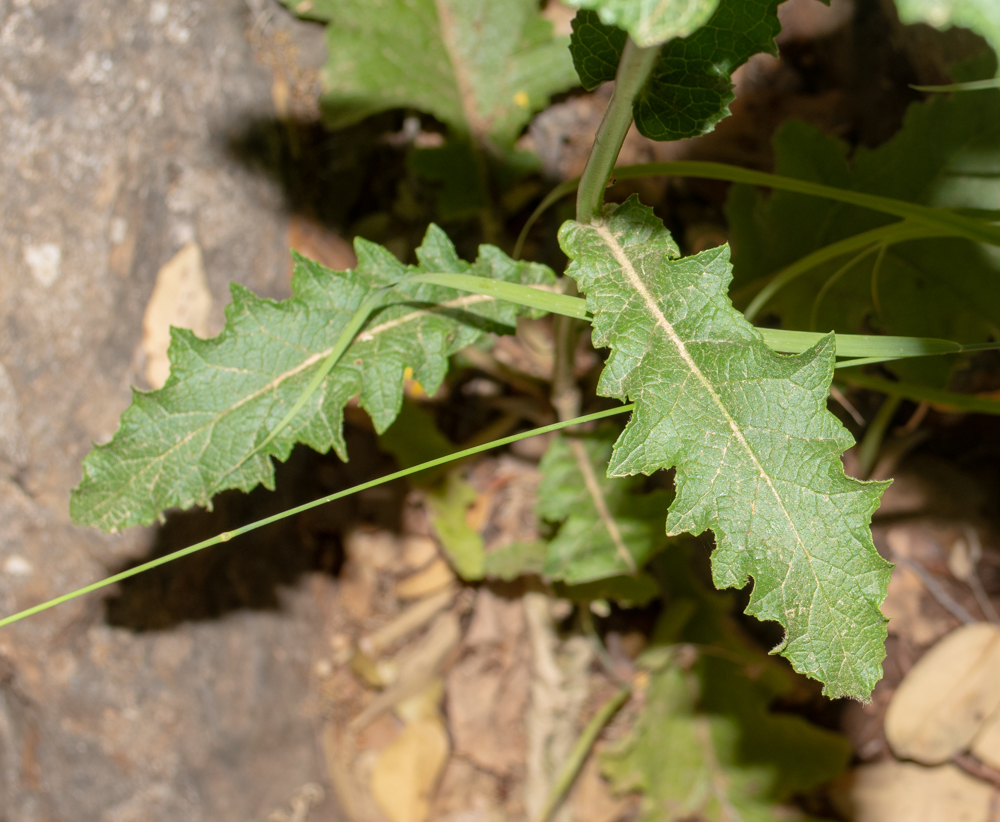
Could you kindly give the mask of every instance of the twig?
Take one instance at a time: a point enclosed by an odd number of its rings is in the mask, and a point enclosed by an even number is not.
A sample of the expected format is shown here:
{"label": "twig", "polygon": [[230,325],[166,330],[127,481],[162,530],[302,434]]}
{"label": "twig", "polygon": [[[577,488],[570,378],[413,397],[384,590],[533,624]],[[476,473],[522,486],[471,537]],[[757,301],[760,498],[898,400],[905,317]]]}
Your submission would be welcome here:
{"label": "twig", "polygon": [[896,562],[912,571],[921,581],[929,592],[939,603],[943,607],[964,624],[970,624],[978,622],[967,610],[950,595],[936,579],[919,564],[906,557],[894,557]]}
{"label": "twig", "polygon": [[971,754],[957,754],[952,758],[953,763],[961,769],[970,775],[991,784],[996,788],[1000,788],[1000,772],[980,760]]}
{"label": "twig", "polygon": [[555,812],[574,783],[600,733],[612,718],[631,696],[631,688],[624,687],[602,705],[580,735],[568,759],[562,769],[542,809],[533,822],[549,822]]}

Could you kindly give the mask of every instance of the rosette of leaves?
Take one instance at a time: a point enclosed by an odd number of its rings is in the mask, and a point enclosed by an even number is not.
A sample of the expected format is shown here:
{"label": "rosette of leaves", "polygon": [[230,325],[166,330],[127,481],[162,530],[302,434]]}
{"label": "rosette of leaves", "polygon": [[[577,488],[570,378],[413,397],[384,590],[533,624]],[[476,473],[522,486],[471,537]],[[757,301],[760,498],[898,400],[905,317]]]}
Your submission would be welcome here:
{"label": "rosette of leaves", "polygon": [[593,344],[612,349],[598,384],[598,394],[636,403],[633,416],[613,449],[608,475],[626,476],[676,467],[676,496],[667,515],[667,534],[714,532],[717,544],[712,556],[713,579],[718,587],[743,587],[751,576],[754,582],[747,613],[782,624],[786,634],[778,649],[798,670],[823,682],[825,694],[867,699],[881,674],[887,623],[879,609],[888,585],[889,566],[875,551],[868,525],[886,484],[862,482],[845,476],[839,456],[854,440],[825,406],[835,360],[832,335],[799,356],[782,356],[767,348],[760,335],[731,305],[725,293],[731,277],[727,246],[679,260],[676,244],[660,221],[634,197],[621,206],[606,206],[603,220],[587,225],[569,221],[560,230],[560,244],[572,262],[566,273],[577,281],[593,317]]}
{"label": "rosette of leaves", "polygon": [[[816,266],[785,285],[762,307],[760,316],[776,317],[786,328],[868,334],[874,329],[892,335],[936,337],[970,344],[995,339],[1000,331],[1000,256],[996,248],[961,238],[930,237],[889,244],[878,240]],[[777,174],[933,206],[1000,210],[1000,195],[994,180],[1000,172],[1000,90],[937,96],[909,108],[902,128],[892,139],[875,149],[858,148],[849,158],[846,144],[801,122],[789,121],[773,138]],[[846,204],[784,191],[767,194],[751,186],[732,187],[728,207],[735,272],[734,293],[746,299],[785,267],[835,242],[890,225],[896,218]],[[905,379],[940,386],[947,382],[956,358],[930,357],[899,361],[886,366]]]}
{"label": "rosette of leaves", "polygon": [[[171,376],[162,389],[146,393],[137,390],[112,441],[96,447],[83,462],[83,480],[70,499],[73,521],[110,530],[151,522],[166,508],[209,504],[213,495],[229,487],[248,491],[259,484],[273,488],[272,456],[285,461],[297,442],[323,453],[332,447],[343,460],[347,458],[342,429],[344,405],[356,395],[380,433],[389,427],[400,410],[406,369],[433,395],[446,375],[449,356],[491,332],[512,333],[518,315],[532,312],[498,299],[427,284],[401,281],[408,275],[433,272],[460,273],[524,284],[552,283],[555,275],[543,265],[513,261],[497,248],[483,245],[474,265],[461,260],[445,234],[433,224],[417,252],[418,266],[404,266],[387,249],[359,238],[354,243],[359,262],[354,270],[336,272],[297,256],[290,299],[280,302],[259,298],[235,283],[222,334],[204,341],[186,329],[171,329]],[[372,294],[396,284],[312,394],[306,390],[357,311]],[[308,393],[308,398],[289,423],[272,435],[289,411]]]}
{"label": "rosette of leaves", "polygon": [[[692,19],[705,21],[688,33],[675,35],[663,45],[650,76],[634,103],[633,110],[636,127],[644,136],[661,141],[682,139],[709,132],[729,113],[728,107],[734,98],[731,73],[756,53],[778,54],[774,38],[781,29],[777,14],[778,0],[706,0],[684,5],[698,12]],[[627,23],[626,9],[667,6],[671,3],[607,2],[581,3],[588,8],[597,6],[601,11],[580,11],[574,21],[571,49],[574,63],[583,85],[589,90],[614,79],[628,33],[635,35]],[[616,19],[621,27],[610,24]]]}

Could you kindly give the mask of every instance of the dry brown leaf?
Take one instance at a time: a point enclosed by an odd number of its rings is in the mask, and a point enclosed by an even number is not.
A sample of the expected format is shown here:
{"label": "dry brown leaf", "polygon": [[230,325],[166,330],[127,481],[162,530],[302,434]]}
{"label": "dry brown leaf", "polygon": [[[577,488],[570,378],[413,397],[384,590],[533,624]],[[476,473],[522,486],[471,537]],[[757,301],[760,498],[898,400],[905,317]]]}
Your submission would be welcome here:
{"label": "dry brown leaf", "polygon": [[391,822],[422,822],[428,817],[433,794],[449,754],[448,736],[440,718],[418,720],[406,726],[398,738],[383,751],[376,762],[371,779],[371,793],[379,807]]}
{"label": "dry brown leaf", "polygon": [[448,564],[444,559],[439,558],[426,568],[398,582],[395,589],[396,596],[402,600],[411,600],[437,593],[450,586],[455,581],[455,577]]}
{"label": "dry brown leaf", "polygon": [[403,538],[402,555],[401,559],[402,563],[407,569],[416,570],[423,568],[438,556],[437,545],[433,539],[427,536],[413,535],[408,535]]}
{"label": "dry brown leaf", "polygon": [[572,810],[573,822],[615,822],[623,818],[631,818],[628,811],[637,804],[635,795],[623,796],[613,796],[609,785],[600,773],[599,757],[593,754],[587,761],[574,784],[569,800]]}
{"label": "dry brown leaf", "polygon": [[511,778],[523,768],[526,752],[524,718],[527,708],[530,677],[530,659],[527,648],[522,602],[518,599],[503,599],[484,587],[478,591],[472,619],[463,644],[462,656],[449,671],[447,678],[448,717],[457,753],[484,770],[501,777]]}
{"label": "dry brown leaf", "polygon": [[157,389],[164,385],[171,372],[167,353],[170,341],[170,327],[187,328],[203,339],[209,336],[209,318],[213,300],[205,276],[201,251],[197,243],[189,242],[178,251],[172,259],[160,268],[153,291],[144,313],[142,347],[146,359],[145,376],[150,386]]}
{"label": "dry brown leaf", "polygon": [[990,820],[994,789],[951,764],[930,768],[914,764],[886,761],[874,765],[864,766],[855,771],[847,793],[853,822],[986,822]]}
{"label": "dry brown leaf", "polygon": [[394,712],[399,719],[407,724],[430,719],[442,719],[441,712],[441,705],[444,693],[444,681],[440,677],[433,680],[422,690],[398,702],[394,707]]}
{"label": "dry brown leaf", "polygon": [[288,231],[288,246],[310,259],[314,260],[335,271],[341,271],[354,268],[357,264],[357,258],[350,243],[322,225],[299,214],[293,214],[290,219]]}
{"label": "dry brown leaf", "polygon": [[404,611],[387,624],[358,642],[359,649],[373,658],[409,634],[423,627],[441,611],[448,607],[455,597],[456,590],[450,587],[442,591],[419,601]]}
{"label": "dry brown leaf", "polygon": [[397,681],[385,691],[374,698],[370,704],[352,721],[351,726],[354,730],[359,730],[381,713],[421,690],[440,672],[444,663],[458,644],[461,637],[461,632],[458,617],[450,612],[439,616],[423,638],[400,653],[396,659],[399,673]]}
{"label": "dry brown leaf", "polygon": [[931,648],[909,672],[896,691],[886,713],[885,734],[896,756],[928,764],[942,763],[968,747],[987,719],[1000,705],[1000,628],[986,623],[975,623],[955,630]]}
{"label": "dry brown leaf", "polygon": [[989,717],[973,741],[970,752],[983,762],[996,770],[1000,770],[1000,709]]}

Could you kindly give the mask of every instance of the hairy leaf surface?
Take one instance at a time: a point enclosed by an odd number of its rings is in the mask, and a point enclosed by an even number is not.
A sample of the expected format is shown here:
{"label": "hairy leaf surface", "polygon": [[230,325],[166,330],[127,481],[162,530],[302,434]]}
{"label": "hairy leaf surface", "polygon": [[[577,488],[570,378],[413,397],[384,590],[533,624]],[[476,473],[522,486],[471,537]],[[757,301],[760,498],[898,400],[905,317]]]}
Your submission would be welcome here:
{"label": "hairy leaf surface", "polygon": [[310,0],[309,4],[285,0],[298,14],[329,22],[327,37],[329,59],[323,71],[327,120],[335,127],[349,125],[375,113],[394,108],[414,108],[434,115],[459,133],[490,140],[503,149],[509,148],[533,113],[547,105],[550,95],[577,85],[565,37],[553,37],[551,24],[538,14],[538,0],[385,0],[376,4],[365,0]]}
{"label": "hairy leaf surface", "polygon": [[625,30],[638,45],[645,47],[654,46],[675,38],[688,36],[705,24],[719,5],[720,0],[569,0],[572,5],[595,11],[604,24]]}
{"label": "hairy leaf surface", "polygon": [[[890,246],[880,253],[877,247],[845,269],[856,253],[823,264],[779,290],[762,311],[777,316],[786,328],[850,333],[875,329],[891,335],[941,337],[964,343],[984,342],[1000,333],[1000,251],[959,237],[915,240]],[[910,107],[901,132],[875,150],[861,148],[848,160],[846,145],[794,120],[781,128],[775,138],[776,172],[783,175],[934,206],[999,209],[1000,193],[995,180],[1000,175],[1000,90],[938,96]],[[734,186],[727,211],[732,232],[735,293],[749,293],[775,273],[819,248],[892,222],[892,217],[853,206],[783,191],[765,194],[750,186]],[[943,386],[954,364],[954,358],[935,357],[893,363],[889,367],[908,380]]]}
{"label": "hairy leaf surface", "polygon": [[654,634],[654,644],[639,660],[651,674],[644,707],[629,737],[602,758],[603,771],[616,791],[642,791],[642,822],[663,822],[696,819],[708,822],[730,822],[737,819],[760,822],[803,818],[783,803],[792,793],[809,789],[839,774],[850,760],[850,747],[842,737],[808,724],[802,717],[770,713],[768,704],[792,686],[787,675],[739,636],[727,615],[727,598],[698,591],[684,562],[671,561],[666,572],[674,598]]}
{"label": "hairy leaf surface", "polygon": [[633,416],[614,448],[608,474],[622,476],[676,467],[677,495],[667,518],[667,534],[714,532],[713,577],[717,587],[742,587],[751,576],[755,582],[747,613],[783,624],[787,633],[779,649],[796,669],[822,681],[828,695],[867,699],[881,672],[886,628],[879,607],[885,596],[890,567],[876,553],[868,527],[885,485],[846,478],[839,456],[854,440],[825,406],[835,358],[832,335],[799,356],[781,356],[765,346],[759,333],[733,309],[725,293],[732,275],[726,246],[677,261],[677,246],[659,220],[634,197],[621,206],[607,206],[603,222],[587,225],[567,221],[560,231],[560,245],[572,261],[567,273],[577,281],[593,314],[593,343],[612,349],[598,385],[598,393],[636,403]]}
{"label": "hairy leaf surface", "polygon": [[[721,0],[706,23],[688,36],[672,40],[663,46],[650,78],[637,98],[633,108],[636,126],[643,135],[655,140],[675,140],[710,132],[729,112],[728,106],[734,98],[730,74],[753,55],[760,52],[778,54],[774,38],[781,28],[776,14],[779,0]],[[571,48],[575,66],[585,87],[591,89],[613,79],[625,40],[624,33],[603,22],[596,12],[581,11],[575,20]]]}
{"label": "hairy leaf surface", "polygon": [[538,491],[537,514],[545,520],[562,524],[548,545],[544,571],[547,577],[573,584],[587,582],[622,574],[634,574],[645,565],[650,556],[667,544],[661,519],[673,496],[666,490],[645,494],[638,493],[642,480],[638,478],[608,478],[606,469],[615,437],[615,431],[606,429],[598,433],[583,437],[562,436],[553,440],[539,466],[542,476]]}
{"label": "hairy leaf surface", "polygon": [[445,376],[449,355],[479,340],[486,331],[511,331],[521,309],[511,303],[432,285],[409,283],[397,285],[299,412],[266,446],[257,450],[301,396],[358,308],[369,295],[408,274],[438,272],[463,273],[521,283],[553,282],[554,274],[543,265],[515,262],[493,246],[482,246],[474,266],[461,260],[442,230],[432,225],[417,253],[419,266],[405,267],[386,249],[360,239],[355,242],[359,263],[354,271],[334,272],[301,257],[297,258],[291,299],[279,302],[259,298],[238,285],[232,285],[233,301],[226,309],[227,326],[217,338],[203,341],[184,329],[172,329],[170,378],[161,390],[135,393],[112,442],[96,447],[85,460],[83,480],[70,499],[73,521],[109,530],[150,523],[165,508],[208,504],[215,493],[228,488],[273,487],[272,456],[284,461],[297,442],[324,453],[332,446],[342,459],[347,459],[342,431],[343,407],[356,394],[380,433],[393,422],[402,404],[404,371],[408,368],[430,394],[436,391]]}

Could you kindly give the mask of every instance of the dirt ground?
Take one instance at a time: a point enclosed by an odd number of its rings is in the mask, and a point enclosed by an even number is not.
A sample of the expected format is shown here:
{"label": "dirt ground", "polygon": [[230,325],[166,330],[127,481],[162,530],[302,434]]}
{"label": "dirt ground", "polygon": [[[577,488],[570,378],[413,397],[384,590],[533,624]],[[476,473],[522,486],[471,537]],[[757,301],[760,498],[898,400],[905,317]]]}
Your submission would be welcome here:
{"label": "dirt ground", "polygon": [[[439,787],[419,800],[432,820],[499,822],[534,815],[580,726],[617,687],[614,670],[629,672],[643,635],[625,630],[606,636],[613,666],[598,665],[589,644],[553,631],[562,606],[522,583],[463,587],[441,559],[423,493],[397,483],[124,583],[111,594],[81,598],[0,631],[0,822],[227,822],[379,819],[387,800],[378,780],[393,779],[387,749],[405,763],[413,745],[441,766]],[[346,229],[381,183],[349,168],[360,152],[383,152],[382,173],[403,162],[401,151],[357,133],[298,147],[282,123],[315,120],[316,69],[324,59],[321,28],[293,20],[271,0],[0,0],[0,254],[0,613],[9,614],[246,521],[392,470],[362,419],[349,428],[350,464],[298,450],[279,471],[277,493],[222,494],[213,511],[171,515],[165,525],[108,536],[72,525],[67,503],[91,443],[110,440],[133,387],[150,388],[156,375],[147,317],[159,278],[172,261],[206,335],[221,330],[230,280],[273,298],[287,297],[290,245],[341,269],[350,264],[351,250],[316,219]],[[824,708],[810,691],[795,707],[848,733],[859,765],[895,764],[882,726],[891,695],[929,646],[967,622],[995,622],[1000,570],[996,525],[998,483],[995,426],[981,421],[961,430],[954,416],[931,410],[925,419],[940,436],[927,449],[903,426],[891,436],[876,473],[898,477],[875,524],[876,544],[897,565],[885,611],[893,617],[886,674],[871,705]],[[866,79],[907,69],[921,83],[940,80],[939,56],[915,35],[869,50],[865,38],[886,38],[875,23],[851,28],[852,3],[817,12],[791,1],[785,13],[784,60],[756,59],[740,74],[734,116],[708,138],[663,146],[630,136],[622,160],[715,159],[767,169],[774,125],[794,115],[871,146],[891,136],[912,97]],[[531,502],[539,453],[527,445],[469,467],[476,500],[467,519],[496,542],[535,534]],[[554,179],[577,174],[602,110],[602,92],[563,100],[536,121],[527,138]],[[584,770],[559,820],[605,822],[634,818],[636,798],[612,797],[592,762]],[[693,183],[673,199],[690,248],[724,239],[720,186]],[[343,195],[310,173],[310,152],[342,153]],[[993,814],[1000,772],[987,767],[962,789]],[[863,769],[833,792],[829,811],[859,786],[884,798],[888,781]],[[835,50],[870,56],[847,77],[807,76],[806,65],[840,65]],[[602,745],[622,735],[635,706],[611,723]],[[664,182],[641,189],[645,199],[663,198]]]}

